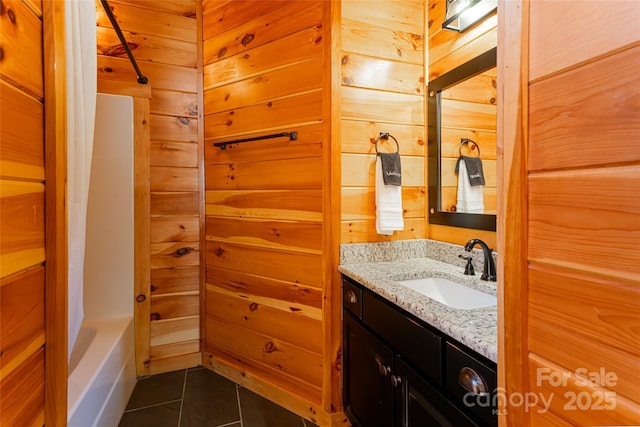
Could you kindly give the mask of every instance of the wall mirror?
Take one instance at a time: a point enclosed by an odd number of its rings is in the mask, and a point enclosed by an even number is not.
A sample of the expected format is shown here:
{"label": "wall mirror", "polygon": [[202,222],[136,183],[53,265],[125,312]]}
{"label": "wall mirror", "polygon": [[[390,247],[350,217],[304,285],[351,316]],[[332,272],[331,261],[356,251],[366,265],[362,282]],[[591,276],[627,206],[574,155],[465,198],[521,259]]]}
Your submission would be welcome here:
{"label": "wall mirror", "polygon": [[[429,223],[444,225],[496,231],[496,138],[497,114],[496,52],[494,48],[431,81],[428,85],[428,172],[429,194]],[[479,184],[478,167],[482,167],[483,185]],[[463,182],[465,172],[472,179]],[[460,156],[466,163],[461,166],[459,160]]]}

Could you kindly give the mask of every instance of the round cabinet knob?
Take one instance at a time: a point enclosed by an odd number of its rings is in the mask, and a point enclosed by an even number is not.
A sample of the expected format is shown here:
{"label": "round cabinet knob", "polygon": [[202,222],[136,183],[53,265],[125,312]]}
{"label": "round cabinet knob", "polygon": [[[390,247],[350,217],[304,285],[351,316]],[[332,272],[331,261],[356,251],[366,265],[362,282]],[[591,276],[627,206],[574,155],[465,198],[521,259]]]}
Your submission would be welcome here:
{"label": "round cabinet knob", "polygon": [[402,382],[402,381],[401,377],[393,375],[391,377],[391,383],[394,388],[398,387]]}
{"label": "round cabinet knob", "polygon": [[348,290],[345,295],[345,299],[348,303],[353,304],[357,303],[358,300],[356,295],[354,291],[352,290]]}
{"label": "round cabinet knob", "polygon": [[485,382],[481,376],[475,371],[471,368],[465,367],[460,370],[458,377],[458,381],[461,386],[466,390],[476,395],[487,395],[487,387]]}

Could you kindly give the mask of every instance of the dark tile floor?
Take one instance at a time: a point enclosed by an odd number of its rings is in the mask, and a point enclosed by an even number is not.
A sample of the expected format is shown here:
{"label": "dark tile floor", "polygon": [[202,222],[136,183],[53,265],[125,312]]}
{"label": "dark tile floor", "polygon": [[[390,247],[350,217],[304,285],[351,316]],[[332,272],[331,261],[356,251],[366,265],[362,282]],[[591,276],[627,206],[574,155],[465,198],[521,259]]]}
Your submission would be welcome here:
{"label": "dark tile floor", "polygon": [[184,370],[155,375],[138,381],[118,427],[317,427],[316,425],[203,367]]}

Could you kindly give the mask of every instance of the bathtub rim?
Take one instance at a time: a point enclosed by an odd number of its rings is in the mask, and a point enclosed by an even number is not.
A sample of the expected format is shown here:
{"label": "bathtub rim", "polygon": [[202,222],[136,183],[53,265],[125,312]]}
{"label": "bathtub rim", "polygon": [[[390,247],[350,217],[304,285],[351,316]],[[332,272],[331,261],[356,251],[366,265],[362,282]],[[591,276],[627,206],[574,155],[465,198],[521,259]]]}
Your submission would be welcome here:
{"label": "bathtub rim", "polygon": [[92,341],[78,363],[74,370],[69,373],[68,380],[67,421],[71,420],[102,370],[118,345],[125,345],[129,347],[124,353],[133,352],[134,342],[124,343],[122,341],[126,334],[128,328],[133,329],[133,316],[105,319],[83,319],[82,328],[96,328],[96,333]]}

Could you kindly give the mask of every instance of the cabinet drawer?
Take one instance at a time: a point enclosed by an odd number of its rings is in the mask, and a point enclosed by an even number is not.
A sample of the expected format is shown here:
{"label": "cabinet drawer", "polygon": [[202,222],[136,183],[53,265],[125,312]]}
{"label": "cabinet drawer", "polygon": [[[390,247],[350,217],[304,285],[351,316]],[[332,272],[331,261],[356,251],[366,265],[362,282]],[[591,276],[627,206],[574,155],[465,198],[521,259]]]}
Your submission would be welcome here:
{"label": "cabinet drawer", "polygon": [[343,303],[343,307],[347,309],[357,317],[362,320],[362,290],[358,287],[351,283],[347,278],[343,278],[343,286],[342,291]]}
{"label": "cabinet drawer", "polygon": [[452,403],[438,390],[422,378],[422,376],[409,367],[400,357],[396,357],[395,364],[395,375],[400,378],[400,387],[396,387],[395,392],[396,418],[396,426],[425,427],[478,427],[478,424]]}
{"label": "cabinet drawer", "polygon": [[368,292],[363,293],[363,321],[375,331],[409,361],[431,379],[442,385],[441,356],[441,337],[415,321],[386,302]]}
{"label": "cabinet drawer", "polygon": [[[497,387],[497,377],[495,369],[463,349],[447,341],[446,346],[446,389],[454,396],[458,403],[466,407],[486,424],[492,426],[497,426],[497,408],[488,405],[496,401],[494,397]],[[490,394],[480,395],[483,391]]]}

